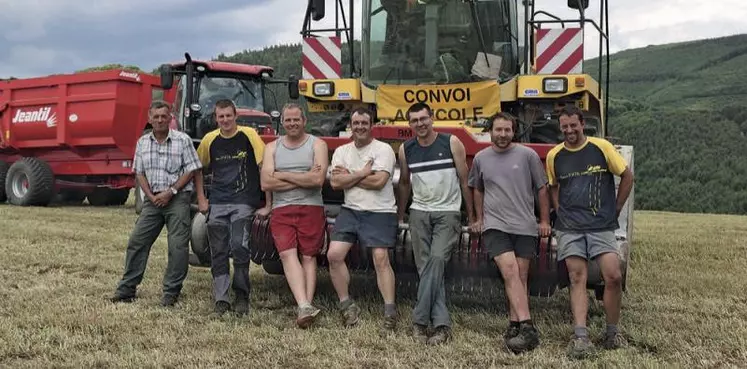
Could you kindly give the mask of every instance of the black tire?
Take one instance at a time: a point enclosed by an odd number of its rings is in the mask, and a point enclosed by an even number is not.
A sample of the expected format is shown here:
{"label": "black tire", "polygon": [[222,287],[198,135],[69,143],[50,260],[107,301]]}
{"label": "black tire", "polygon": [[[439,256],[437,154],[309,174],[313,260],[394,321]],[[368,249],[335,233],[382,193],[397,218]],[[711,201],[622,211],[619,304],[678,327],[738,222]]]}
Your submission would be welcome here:
{"label": "black tire", "polygon": [[130,189],[128,188],[126,189],[109,189],[108,193],[107,198],[108,205],[113,206],[120,206],[124,205],[127,201],[130,193]]}
{"label": "black tire", "polygon": [[6,177],[9,169],[9,165],[8,163],[4,161],[0,161],[0,202],[4,202],[7,200],[7,196],[5,188]]}
{"label": "black tire", "polygon": [[58,200],[60,204],[69,205],[81,205],[86,198],[86,194],[84,192],[76,190],[64,189],[66,190],[61,190],[58,194]]}
{"label": "black tire", "polygon": [[109,206],[109,188],[103,188],[99,187],[94,189],[91,193],[86,196],[90,205],[95,206]]}
{"label": "black tire", "polygon": [[[48,206],[55,194],[54,187],[54,175],[50,166],[45,162],[36,158],[24,157],[12,164],[7,172],[7,176],[5,180],[5,193],[10,204],[21,206]],[[27,182],[27,186],[23,185]]]}
{"label": "black tire", "polygon": [[206,218],[204,214],[197,212],[193,218],[191,228],[191,237],[190,242],[192,251],[197,258],[198,264],[192,264],[198,266],[211,266],[211,253],[208,240]]}

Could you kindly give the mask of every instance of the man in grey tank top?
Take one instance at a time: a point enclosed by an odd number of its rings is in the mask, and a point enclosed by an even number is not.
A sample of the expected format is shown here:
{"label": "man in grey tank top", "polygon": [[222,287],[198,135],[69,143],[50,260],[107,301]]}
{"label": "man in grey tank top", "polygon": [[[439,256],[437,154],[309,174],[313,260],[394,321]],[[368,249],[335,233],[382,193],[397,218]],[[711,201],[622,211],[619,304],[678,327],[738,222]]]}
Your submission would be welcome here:
{"label": "man in grey tank top", "polygon": [[[444,281],[445,268],[461,234],[461,209],[463,196],[469,222],[474,223],[472,196],[467,182],[468,172],[465,149],[461,141],[457,137],[433,131],[432,109],[426,103],[416,103],[407,110],[407,117],[415,136],[400,146],[399,153],[401,173],[398,185],[399,198],[398,205],[398,217],[400,222],[404,221],[405,212],[412,188],[412,203],[409,209],[409,221],[414,257],[419,275],[417,303],[414,309],[412,333],[417,340],[432,345],[443,343],[451,339],[451,320],[446,305],[446,297]],[[433,334],[429,336],[426,330],[431,323],[434,329]]]}
{"label": "man in grey tank top", "polygon": [[[286,134],[266,146],[261,173],[261,184],[264,191],[272,191],[272,209],[270,221],[271,232],[282,262],[286,279],[298,305],[298,312],[296,322],[299,327],[306,328],[311,324],[320,310],[311,304],[315,293],[316,279],[317,256],[323,245],[326,223],[321,190],[325,180],[328,166],[328,148],[325,142],[305,132],[306,118],[302,109],[297,104],[288,104],[283,109],[281,121]],[[298,262],[300,252],[302,261]]]}
{"label": "man in grey tank top", "polygon": [[[516,353],[532,350],[539,344],[539,335],[532,322],[529,310],[527,288],[528,270],[538,244],[538,236],[546,237],[550,235],[548,182],[544,167],[537,153],[530,148],[512,142],[517,126],[515,118],[505,113],[499,113],[489,119],[489,128],[493,145],[480,151],[475,157],[470,171],[469,186],[474,188],[474,197],[477,222],[472,228],[482,230],[482,239],[489,256],[497,265],[503,278],[507,297],[510,304],[508,329],[504,336],[507,348]],[[539,195],[539,226],[535,212],[535,194]]]}

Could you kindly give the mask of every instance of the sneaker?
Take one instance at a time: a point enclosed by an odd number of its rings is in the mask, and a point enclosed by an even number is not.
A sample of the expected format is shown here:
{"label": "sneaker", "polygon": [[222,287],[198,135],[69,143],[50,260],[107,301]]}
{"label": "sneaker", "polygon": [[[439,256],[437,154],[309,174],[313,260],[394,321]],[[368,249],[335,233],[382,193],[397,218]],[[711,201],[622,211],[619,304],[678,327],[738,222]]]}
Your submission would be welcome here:
{"label": "sneaker", "polygon": [[518,334],[506,341],[506,345],[513,353],[517,354],[535,349],[539,344],[539,333],[533,325],[527,324],[522,324],[518,330]]}
{"label": "sneaker", "polygon": [[519,334],[520,330],[518,325],[511,325],[509,322],[509,326],[504,334],[504,338],[506,341],[512,338],[517,336]]}
{"label": "sneaker", "polygon": [[435,332],[427,341],[427,345],[437,345],[445,343],[451,340],[451,331],[450,327],[446,326],[440,326],[435,328]]}
{"label": "sneaker", "polygon": [[303,307],[298,307],[298,314],[296,322],[299,327],[303,329],[308,328],[313,322],[315,318],[320,312],[321,310],[310,304]]}
{"label": "sneaker", "polygon": [[178,300],[178,296],[169,294],[165,294],[162,298],[161,303],[162,306],[167,307],[173,307],[176,303]]}
{"label": "sneaker", "polygon": [[605,349],[612,350],[627,346],[627,341],[622,334],[618,333],[613,334],[607,333],[605,334],[603,343],[602,344]]}
{"label": "sneaker", "polygon": [[341,310],[343,320],[346,327],[350,327],[356,325],[359,321],[359,317],[361,310],[353,301],[347,307]]}
{"label": "sneaker", "polygon": [[248,314],[249,312],[249,299],[247,298],[237,298],[235,301],[233,310],[236,315],[240,316],[244,316]]}
{"label": "sneaker", "polygon": [[382,325],[382,329],[386,331],[393,331],[396,329],[397,321],[397,317],[396,313],[391,315],[385,315],[383,321]]}
{"label": "sneaker", "polygon": [[425,344],[427,343],[428,338],[427,331],[427,327],[416,323],[414,323],[412,327],[412,333],[413,339],[420,343]]}
{"label": "sneaker", "polygon": [[219,317],[230,310],[231,310],[231,307],[229,303],[225,301],[217,301],[215,304],[214,311],[211,315],[211,317]]}
{"label": "sneaker", "polygon": [[579,337],[574,334],[572,337],[567,349],[567,353],[569,357],[577,359],[581,359],[590,356],[594,351],[594,345],[587,336]]}

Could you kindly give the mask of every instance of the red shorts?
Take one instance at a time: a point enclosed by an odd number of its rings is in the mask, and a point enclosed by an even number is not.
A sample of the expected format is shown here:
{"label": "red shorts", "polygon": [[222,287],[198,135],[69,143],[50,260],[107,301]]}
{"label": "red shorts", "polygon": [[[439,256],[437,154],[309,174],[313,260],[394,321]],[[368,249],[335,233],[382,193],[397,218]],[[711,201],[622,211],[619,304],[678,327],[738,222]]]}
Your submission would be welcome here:
{"label": "red shorts", "polygon": [[323,247],[326,218],[323,206],[299,205],[287,205],[272,210],[270,220],[270,229],[278,252],[281,252],[292,249],[297,248],[302,255],[311,256],[316,256]]}

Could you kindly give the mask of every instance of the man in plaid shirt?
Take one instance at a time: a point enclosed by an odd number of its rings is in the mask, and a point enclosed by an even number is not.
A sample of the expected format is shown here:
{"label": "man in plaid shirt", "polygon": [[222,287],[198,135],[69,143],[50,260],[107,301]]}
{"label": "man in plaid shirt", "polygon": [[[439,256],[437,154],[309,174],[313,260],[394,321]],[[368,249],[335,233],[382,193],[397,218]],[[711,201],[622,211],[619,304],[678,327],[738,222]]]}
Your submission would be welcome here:
{"label": "man in plaid shirt", "polygon": [[187,275],[189,254],[188,245],[190,234],[191,216],[190,212],[191,194],[194,189],[193,176],[202,166],[190,137],[184,133],[170,129],[171,113],[170,105],[162,101],[152,102],[149,112],[149,122],[153,128],[151,133],[142,136],[137,143],[134,159],[133,171],[142,190],[146,197],[140,214],[130,237],[126,253],[124,274],[112,299],[113,302],[131,302],[135,297],[136,289],[142,280],[151,248],[165,225],[168,232],[168,263],[163,279],[162,306],[173,306],[177,301],[180,294],[183,282]]}

